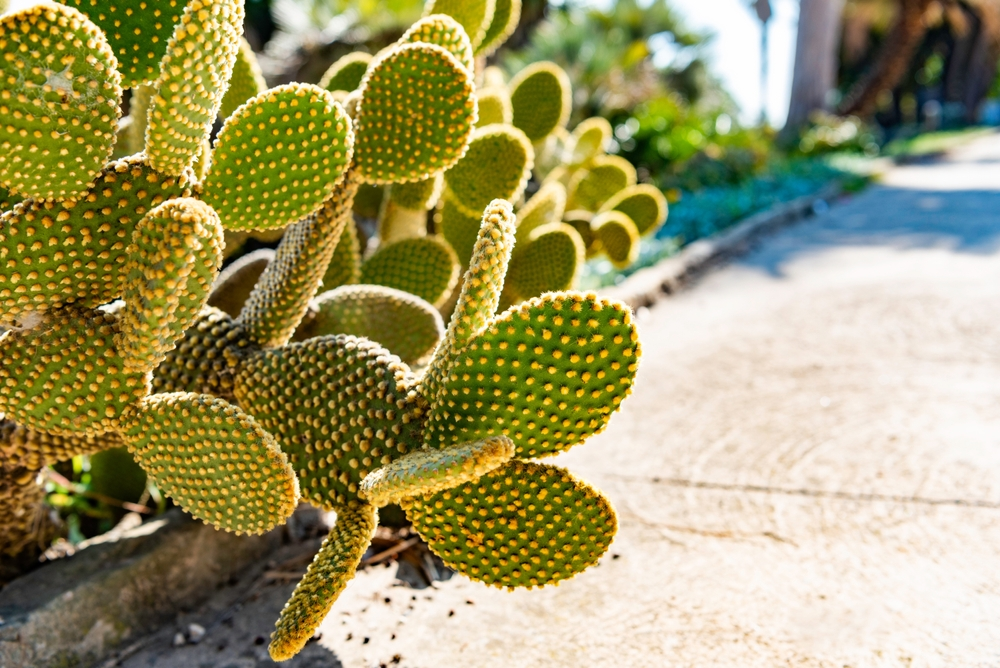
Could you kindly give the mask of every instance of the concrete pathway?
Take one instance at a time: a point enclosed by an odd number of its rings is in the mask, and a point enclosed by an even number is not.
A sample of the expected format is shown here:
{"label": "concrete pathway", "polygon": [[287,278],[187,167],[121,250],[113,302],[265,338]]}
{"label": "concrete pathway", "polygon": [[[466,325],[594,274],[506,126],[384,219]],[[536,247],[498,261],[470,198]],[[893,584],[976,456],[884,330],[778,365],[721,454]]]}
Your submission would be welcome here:
{"label": "concrete pathway", "polygon": [[[762,249],[704,278],[696,287],[639,314],[645,352],[635,394],[601,437],[561,457],[559,461],[606,491],[622,520],[619,537],[599,566],[556,588],[508,594],[456,577],[423,591],[400,586],[392,568],[373,567],[352,583],[322,627],[322,636],[294,665],[466,667],[852,666],[1000,666],[1000,137],[989,137],[942,163],[896,168],[878,187],[766,241]],[[255,633],[268,633],[289,585],[272,587],[238,614],[231,640],[172,650],[153,644],[124,663],[127,667],[214,665],[236,668],[264,665],[264,646],[251,644]]]}

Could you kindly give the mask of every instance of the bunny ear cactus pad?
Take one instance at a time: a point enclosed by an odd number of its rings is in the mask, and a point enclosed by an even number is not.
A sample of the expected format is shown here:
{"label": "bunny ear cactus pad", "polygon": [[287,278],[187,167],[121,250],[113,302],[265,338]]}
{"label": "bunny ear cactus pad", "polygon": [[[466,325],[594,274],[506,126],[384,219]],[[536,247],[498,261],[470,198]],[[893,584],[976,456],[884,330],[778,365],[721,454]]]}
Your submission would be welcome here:
{"label": "bunny ear cactus pad", "polygon": [[72,6],[85,14],[104,32],[116,56],[123,79],[123,87],[128,88],[155,81],[159,76],[161,60],[166,52],[168,43],[187,3],[183,0],[65,0],[64,4]]}
{"label": "bunny ear cactus pad", "polygon": [[474,70],[474,57],[469,38],[462,26],[453,18],[445,14],[435,14],[421,19],[411,26],[399,40],[399,44],[422,42],[439,46],[447,50],[470,72]]}
{"label": "bunny ear cactus pad", "polygon": [[372,55],[362,52],[353,52],[344,56],[337,61],[325,72],[318,85],[322,88],[331,92],[342,91],[348,92],[356,90],[359,86],[372,60]]}
{"label": "bunny ear cactus pad", "polygon": [[444,174],[448,197],[468,215],[478,215],[495,199],[515,200],[520,197],[527,183],[534,160],[534,150],[524,133],[512,126],[490,125],[476,130],[467,152],[457,164]]}
{"label": "bunny ear cactus pad", "polygon": [[609,211],[595,216],[591,224],[595,235],[600,244],[600,249],[608,256],[615,267],[622,269],[632,264],[638,256],[640,241],[639,234],[633,221],[626,215],[619,211]]}
{"label": "bunny ear cactus pad", "polygon": [[535,298],[505,312],[465,346],[450,365],[439,395],[434,397],[426,429],[428,443],[439,442],[443,447],[502,434],[514,440],[518,457],[542,457],[562,452],[603,430],[613,412],[631,391],[640,353],[637,334],[629,308],[619,303],[602,299],[593,294],[560,293]]}
{"label": "bunny ear cactus pad", "polygon": [[578,233],[570,226],[563,223],[550,223],[538,227],[520,241],[514,253],[506,279],[505,299],[516,302],[550,292],[573,288],[585,259],[585,247]]}
{"label": "bunny ear cactus pad", "polygon": [[635,168],[626,160],[618,156],[602,156],[595,159],[585,171],[580,171],[572,178],[569,188],[569,208],[597,211],[616,194],[628,187],[636,184],[637,177]]}
{"label": "bunny ear cactus pad", "polygon": [[519,72],[509,84],[513,109],[513,125],[522,130],[533,143],[543,140],[558,127],[565,126],[569,118],[572,108],[571,84],[567,75],[558,65],[550,62],[539,62],[528,66]]}
{"label": "bunny ear cactus pad", "polygon": [[494,14],[491,22],[482,41],[476,49],[475,54],[479,56],[490,56],[511,36],[517,27],[520,19],[522,4],[521,0],[496,0]]}
{"label": "bunny ear cactus pad", "polygon": [[244,15],[242,0],[190,0],[171,38],[161,63],[157,89],[150,111],[146,139],[146,147],[153,166],[161,172],[177,176],[194,163],[217,116],[235,64]]}
{"label": "bunny ear cactus pad", "polygon": [[476,127],[482,127],[494,124],[511,124],[513,117],[513,111],[509,95],[504,87],[484,87],[477,90],[477,99],[479,119]]}
{"label": "bunny ear cactus pad", "polygon": [[481,220],[480,215],[469,215],[457,204],[449,198],[445,198],[439,212],[439,228],[441,233],[454,250],[462,267],[468,267],[478,236]]}
{"label": "bunny ear cactus pad", "polygon": [[88,189],[112,154],[120,116],[121,80],[115,57],[102,32],[81,12],[63,5],[46,3],[0,17],[0,49],[5,55],[0,64],[0,185],[20,195],[45,200],[75,199]]}
{"label": "bunny ear cactus pad", "polygon": [[559,467],[515,460],[475,481],[430,496],[404,501],[402,505],[414,527],[428,542],[431,549],[448,565],[471,579],[502,588],[542,586],[570,578],[596,563],[607,550],[617,531],[617,518],[608,500],[596,490]]}
{"label": "bunny ear cactus pad", "polygon": [[216,141],[211,169],[204,185],[203,199],[216,210],[227,230],[265,230],[283,227],[316,211],[336,188],[351,161],[353,146],[350,118],[329,92],[310,84],[290,84],[271,89],[252,99],[227,120]]}
{"label": "bunny ear cactus pad", "polygon": [[207,305],[218,308],[232,317],[237,317],[263,272],[274,259],[275,251],[264,247],[239,258],[220,273],[214,284]]}
{"label": "bunny ear cactus pad", "polygon": [[225,530],[242,534],[261,534],[282,523],[290,516],[298,501],[298,484],[290,465],[271,435],[249,416],[223,400],[199,394],[172,393],[154,395],[143,400],[124,421],[123,437],[131,453],[160,489],[196,517]]}
{"label": "bunny ear cactus pad", "polygon": [[311,503],[328,510],[358,504],[358,486],[367,474],[402,454],[421,447],[421,418],[426,412],[426,403],[407,383],[408,368],[394,356],[374,342],[349,336],[339,335],[321,337],[252,355],[240,367],[235,383],[237,400],[277,439],[299,477],[303,497]]}
{"label": "bunny ear cactus pad", "polygon": [[243,104],[266,90],[267,86],[255,55],[250,45],[244,38],[240,38],[239,47],[233,69],[229,87],[223,98],[220,109],[220,116],[224,119],[229,117]]}
{"label": "bunny ear cactus pad", "polygon": [[95,310],[67,308],[47,317],[37,328],[7,331],[0,339],[0,412],[29,428],[56,434],[80,433],[94,435],[113,430],[128,406],[148,394],[148,374],[129,372],[114,343],[119,332],[118,319],[113,315]]}
{"label": "bunny ear cactus pad", "polygon": [[651,185],[643,184],[625,188],[607,201],[601,211],[619,211],[627,215],[633,222],[639,235],[642,236],[656,231],[667,220],[668,208],[666,199],[660,190]]}
{"label": "bunny ear cactus pad", "polygon": [[456,254],[446,242],[434,237],[419,237],[402,240],[382,247],[362,265],[360,282],[364,284],[381,285],[409,292],[436,306],[444,302],[456,285],[460,270]]}
{"label": "bunny ear cactus pad", "polygon": [[472,48],[478,48],[484,39],[493,20],[497,0],[430,0],[426,3],[424,12],[425,16],[443,14],[454,18],[467,34]]}
{"label": "bunny ear cactus pad", "polygon": [[534,230],[540,226],[561,220],[565,211],[566,195],[565,189],[559,182],[551,182],[543,185],[539,190],[518,213],[517,240],[523,243]]}
{"label": "bunny ear cactus pad", "polygon": [[326,289],[332,289],[344,285],[355,284],[361,281],[361,252],[357,229],[353,217],[348,217],[344,229],[334,251],[322,280],[322,286]]}
{"label": "bunny ear cactus pad", "polygon": [[366,285],[348,285],[326,292],[315,299],[312,307],[315,313],[296,331],[296,339],[302,340],[324,335],[347,334],[376,341],[397,355],[407,364],[415,364],[427,358],[433,351],[444,334],[444,326],[440,313],[430,303],[406,292],[382,286]]}
{"label": "bunny ear cactus pad", "polygon": [[269,654],[274,661],[284,661],[295,656],[312,637],[345,587],[354,576],[357,568],[374,535],[378,520],[377,511],[370,505],[365,504],[354,508],[338,508],[336,522],[307,571],[282,611],[269,646]]}
{"label": "bunny ear cactus pad", "polygon": [[178,178],[165,176],[151,168],[145,156],[137,155],[107,165],[92,188],[76,201],[50,202],[26,201],[0,217],[0,322],[8,321],[30,311],[42,312],[73,303],[94,307],[111,301],[121,294],[122,270],[128,259],[127,250],[135,227],[145,214],[165,200],[190,195],[193,176],[190,171]]}
{"label": "bunny ear cactus pad", "polygon": [[609,122],[601,117],[592,117],[581,122],[574,130],[572,134],[572,145],[571,164],[575,166],[583,165],[589,161],[596,158],[604,153],[612,137],[612,128]]}
{"label": "bunny ear cactus pad", "polygon": [[414,43],[397,46],[370,67],[361,85],[362,95],[356,119],[355,165],[360,174],[370,183],[396,183],[422,180],[451,167],[464,155],[477,117],[472,74],[451,53],[439,46],[423,43]]}

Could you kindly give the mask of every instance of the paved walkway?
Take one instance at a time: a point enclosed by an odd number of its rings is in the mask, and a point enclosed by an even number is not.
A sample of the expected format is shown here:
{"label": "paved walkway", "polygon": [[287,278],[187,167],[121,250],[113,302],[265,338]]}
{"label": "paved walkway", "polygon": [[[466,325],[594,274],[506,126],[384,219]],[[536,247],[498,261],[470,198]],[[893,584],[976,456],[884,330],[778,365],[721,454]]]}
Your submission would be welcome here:
{"label": "paved walkway", "polygon": [[[1000,666],[1000,136],[971,145],[948,162],[898,168],[880,185],[824,214],[767,240],[759,251],[706,277],[697,286],[639,315],[645,353],[635,394],[601,437],[559,459],[607,492],[619,511],[622,532],[599,566],[557,588],[508,594],[457,577],[420,592],[394,584],[394,567],[368,569],[349,587],[322,628],[323,636],[294,665],[465,667],[774,666]],[[181,665],[257,666],[265,648],[250,644],[257,613],[249,606],[237,618],[232,642],[223,650],[207,647],[142,651],[126,667]],[[278,607],[289,587],[273,587],[257,608]],[[260,632],[269,633],[274,611],[263,610]]]}

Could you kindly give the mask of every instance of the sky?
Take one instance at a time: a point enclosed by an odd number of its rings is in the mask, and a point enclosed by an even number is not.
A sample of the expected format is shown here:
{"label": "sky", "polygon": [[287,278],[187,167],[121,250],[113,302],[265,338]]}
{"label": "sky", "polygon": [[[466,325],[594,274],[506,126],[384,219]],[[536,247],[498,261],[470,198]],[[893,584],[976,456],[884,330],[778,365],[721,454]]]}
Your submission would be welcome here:
{"label": "sky", "polygon": [[[760,55],[761,25],[750,6],[750,0],[669,0],[671,4],[685,20],[688,27],[698,32],[712,32],[715,37],[708,50],[708,57],[712,72],[719,76],[742,110],[741,120],[752,123],[759,119],[762,103],[760,89]],[[798,13],[798,0],[771,0],[773,15],[769,23],[769,48],[770,72],[766,103],[769,122],[776,127],[781,127],[786,117],[791,84]],[[591,0],[595,6],[606,6],[614,0]],[[670,49],[665,49],[660,57],[667,60],[671,57]]]}

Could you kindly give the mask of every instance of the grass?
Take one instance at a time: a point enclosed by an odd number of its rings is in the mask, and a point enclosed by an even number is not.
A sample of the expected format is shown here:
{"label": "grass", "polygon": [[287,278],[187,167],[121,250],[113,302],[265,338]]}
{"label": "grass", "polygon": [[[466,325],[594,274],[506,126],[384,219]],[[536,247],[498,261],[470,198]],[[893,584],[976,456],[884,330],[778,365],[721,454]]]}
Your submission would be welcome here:
{"label": "grass", "polygon": [[926,157],[940,154],[970,142],[981,137],[996,133],[996,129],[991,127],[971,127],[955,130],[950,130],[931,132],[895,139],[884,146],[881,155],[895,159]]}

